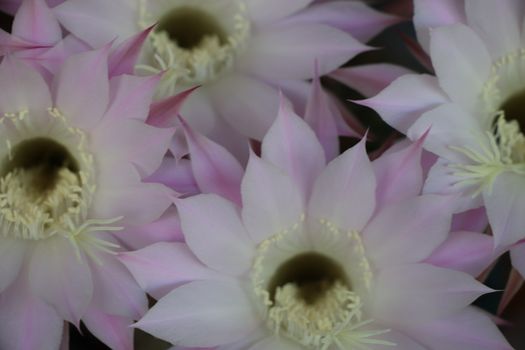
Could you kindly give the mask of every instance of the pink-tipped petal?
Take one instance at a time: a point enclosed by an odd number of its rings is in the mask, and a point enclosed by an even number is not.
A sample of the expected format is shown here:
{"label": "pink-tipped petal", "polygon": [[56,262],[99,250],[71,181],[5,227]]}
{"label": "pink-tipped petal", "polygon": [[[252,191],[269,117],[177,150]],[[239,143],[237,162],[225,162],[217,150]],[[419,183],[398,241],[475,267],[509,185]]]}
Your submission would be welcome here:
{"label": "pink-tipped petal", "polygon": [[110,53],[108,62],[109,74],[111,76],[115,76],[123,74],[133,74],[138,58],[140,52],[147,37],[153,29],[153,27],[149,27],[128,39],[120,44]]}
{"label": "pink-tipped petal", "polygon": [[[516,296],[520,289],[522,288],[525,281],[521,273],[516,270],[517,269],[512,269],[509,276],[499,304],[497,310],[497,314],[500,315],[505,311],[507,307],[510,303]],[[513,265],[516,265],[516,261],[514,261],[518,259],[513,259]],[[518,254],[523,252],[521,251],[514,253],[514,254],[518,253]],[[523,270],[523,266],[520,266],[520,270]],[[513,254],[511,250],[511,257]]]}
{"label": "pink-tipped petal", "polygon": [[[288,25],[272,27],[255,34],[250,40],[250,44],[239,58],[240,69],[244,72],[267,78],[282,79],[308,79],[313,77],[312,68],[316,59],[321,63],[319,75],[323,75],[337,68],[354,56],[369,49],[369,48],[346,33],[332,27],[316,23],[312,24]],[[283,62],[293,62],[293,64],[283,64]]]}
{"label": "pink-tipped petal", "polygon": [[0,293],[10,285],[17,277],[25,257],[26,251],[26,246],[22,240],[2,237],[0,240]]}
{"label": "pink-tipped petal", "polygon": [[83,321],[90,332],[113,350],[128,350],[133,349],[133,330],[130,326],[132,323],[132,319],[108,314],[101,310],[91,307],[84,317]]}
{"label": "pink-tipped petal", "polygon": [[396,79],[404,75],[411,74],[412,71],[403,67],[391,64],[383,63],[372,64],[348,67],[341,68],[334,71],[329,76],[356,90],[366,97],[369,97],[377,95]]}
{"label": "pink-tipped petal", "polygon": [[241,204],[240,186],[244,170],[238,161],[223,147],[191,129],[184,120],[181,120],[189,149],[189,153],[191,161],[192,172],[199,187],[202,193],[215,193],[239,205]]}
{"label": "pink-tipped petal", "polygon": [[441,246],[437,248],[425,262],[431,264],[442,267],[453,269],[467,273],[475,277],[488,267],[497,257],[494,252],[494,244],[491,236],[482,233],[463,231],[452,232],[447,239]]}
{"label": "pink-tipped petal", "polygon": [[304,116],[305,120],[313,130],[318,138],[324,150],[326,160],[333,160],[339,153],[339,131],[337,125],[337,117],[342,118],[334,113],[333,111],[334,106],[330,104],[329,96],[322,88],[318,74],[318,65],[316,62],[316,73],[313,82],[312,82]]}
{"label": "pink-tipped petal", "polygon": [[322,171],[325,165],[325,158],[323,149],[313,132],[303,120],[296,115],[286,103],[282,101],[277,118],[263,140],[261,152],[263,158],[279,168],[295,181],[301,189],[305,203],[309,197],[314,182],[317,177]]}
{"label": "pink-tipped petal", "polygon": [[80,319],[88,309],[93,293],[93,283],[90,269],[85,256],[81,251],[76,251],[74,246],[64,237],[52,237],[38,243],[32,253],[29,269],[29,283],[34,294],[56,309],[60,316],[66,320],[78,326]]}
{"label": "pink-tipped petal", "polygon": [[237,282],[217,281],[197,281],[179,287],[159,301],[135,326],[171,343],[186,346],[205,347],[231,343],[240,339],[258,327],[262,320],[256,312],[249,296]]}
{"label": "pink-tipped petal", "polygon": [[473,113],[478,112],[476,106],[478,99],[483,87],[489,76],[492,64],[491,58],[484,44],[477,34],[471,29],[465,25],[458,24],[447,27],[435,28],[431,33],[430,51],[434,68],[441,87],[448,95],[451,99]]}
{"label": "pink-tipped petal", "polygon": [[60,25],[52,12],[49,8],[44,0],[23,0],[17,12],[12,25],[12,34],[37,45],[52,45],[59,41],[62,37]]}
{"label": "pink-tipped petal", "polygon": [[460,213],[454,215],[452,224],[451,231],[462,231],[483,232],[487,229],[488,225],[488,220],[485,208],[484,207],[480,207]]}
{"label": "pink-tipped petal", "polygon": [[376,178],[371,164],[367,156],[364,138],[361,142],[328,164],[315,182],[308,208],[309,215],[315,219],[326,219],[340,229],[345,230],[361,230],[368,221],[374,211],[375,205]]}
{"label": "pink-tipped petal", "polygon": [[[230,275],[239,275],[245,272],[250,267],[255,248],[244,228],[239,216],[238,209],[229,201],[215,194],[205,194],[179,200],[176,204],[179,211],[182,229],[187,243],[196,256],[209,267]],[[202,213],[206,213],[204,218]]]}
{"label": "pink-tipped petal", "polygon": [[172,127],[177,125],[177,117],[183,105],[186,100],[198,87],[194,87],[186,90],[180,93],[175,95],[156,102],[152,103],[150,109],[150,113],[147,120],[148,124],[158,127]]}
{"label": "pink-tipped petal", "polygon": [[256,24],[261,25],[270,22],[276,21],[295,13],[308,6],[313,0],[289,0],[285,2],[282,2],[278,0],[247,0],[246,3],[247,9],[250,17]]}
{"label": "pink-tipped petal", "polygon": [[101,119],[108,106],[109,98],[109,88],[107,58],[108,54],[108,46],[99,50],[83,53],[73,56],[65,62],[55,79],[54,86],[54,98],[56,106],[71,122],[74,126],[84,129],[91,130]]}
{"label": "pink-tipped petal", "polygon": [[[400,77],[391,83],[387,88],[374,97],[365,100],[353,101],[373,109],[389,124],[401,132],[406,133],[410,126],[425,112],[441,104],[445,103],[449,100],[439,86],[435,77],[427,75],[422,75],[411,74]],[[415,100],[413,96],[419,96]]]}
{"label": "pink-tipped petal", "polygon": [[303,200],[300,189],[296,183],[280,169],[251,153],[246,172],[241,185],[242,203],[243,201],[242,215],[243,221],[253,240],[258,243],[264,240],[274,234],[291,227],[299,222],[304,211]]}
{"label": "pink-tipped petal", "polygon": [[178,160],[174,158],[166,156],[164,157],[160,166],[154,173],[145,179],[148,182],[160,183],[183,195],[193,195],[201,192],[197,184],[191,168],[191,161],[188,159],[182,159]]}
{"label": "pink-tipped petal", "polygon": [[160,242],[134,252],[119,253],[119,259],[129,270],[142,288],[147,292],[156,298],[159,299],[180,285],[197,280],[214,280],[224,278],[221,274],[207,267],[199,261],[185,243]]}
{"label": "pink-tipped petal", "polygon": [[[453,198],[435,195],[425,195],[394,203],[382,209],[364,229],[363,234],[365,246],[376,266],[385,267],[397,264],[418,262],[428,257],[447,237],[449,230],[452,216],[453,204]],[[408,246],[407,242],[412,242]]]}

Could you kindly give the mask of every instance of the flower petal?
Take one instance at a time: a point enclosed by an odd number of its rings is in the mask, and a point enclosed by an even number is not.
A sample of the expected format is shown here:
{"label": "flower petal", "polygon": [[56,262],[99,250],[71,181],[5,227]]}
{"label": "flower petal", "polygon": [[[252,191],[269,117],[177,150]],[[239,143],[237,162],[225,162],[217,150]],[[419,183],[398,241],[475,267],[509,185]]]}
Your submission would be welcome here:
{"label": "flower petal", "polygon": [[78,326],[80,319],[88,308],[93,292],[93,283],[90,269],[85,256],[81,251],[76,251],[74,246],[64,237],[52,237],[45,240],[39,241],[33,252],[29,268],[29,282],[34,294],[55,308],[61,317]]}
{"label": "flower petal", "polygon": [[292,111],[290,107],[283,100],[280,107],[279,113],[276,120],[264,138],[262,144],[261,154],[263,159],[268,161],[282,170],[297,183],[301,190],[305,204],[309,197],[314,181],[324,168],[325,164],[325,158],[323,149],[316,137],[314,133],[303,120]]}
{"label": "flower petal", "polygon": [[247,0],[246,4],[249,15],[254,22],[259,25],[269,22],[276,21],[292,14],[308,6],[313,0],[289,0],[285,2],[282,2],[278,0]]}
{"label": "flower petal", "polygon": [[330,162],[315,182],[309,204],[308,211],[309,215],[316,219],[326,219],[333,223],[337,228],[345,230],[361,230],[368,221],[374,210],[375,202],[376,178],[371,164],[367,156],[364,138],[360,143]]}
{"label": "flower petal", "polygon": [[239,284],[225,281],[197,281],[179,287],[158,302],[135,326],[171,343],[184,346],[193,346],[198,347],[215,346],[233,342],[242,338],[258,327],[262,321],[256,313],[251,300]]}
{"label": "flower petal", "polygon": [[271,336],[263,339],[247,349],[250,350],[273,350],[277,349],[282,350],[301,350],[305,348],[298,344],[288,340],[284,337],[275,336]]}
{"label": "flower petal", "polygon": [[210,267],[227,274],[239,275],[245,272],[250,268],[255,248],[242,224],[236,207],[229,201],[215,194],[203,194],[176,201],[179,212],[182,229],[187,243],[190,248],[200,260]]}
{"label": "flower petal", "polygon": [[183,284],[197,280],[210,280],[223,278],[223,276],[215,271],[207,267],[198,260],[186,244],[173,242],[160,242],[134,252],[119,253],[119,258],[124,265],[128,268],[141,287],[150,294],[159,299],[175,288]]}
{"label": "flower petal", "polygon": [[62,37],[61,29],[59,24],[53,13],[44,0],[26,0],[21,2],[21,4],[14,18],[12,26],[12,33],[15,35],[38,45],[52,45],[59,41]]}
{"label": "flower petal", "polygon": [[279,169],[264,160],[259,158],[252,153],[241,186],[241,190],[243,206],[242,211],[242,218],[246,228],[254,241],[259,243],[274,234],[291,227],[299,222],[304,211],[303,201],[299,187],[292,179]]}
{"label": "flower petal", "polygon": [[128,350],[133,348],[133,329],[129,326],[132,324],[132,320],[117,316],[107,314],[95,308],[91,308],[84,316],[83,321],[90,332],[112,349],[115,350]]}
{"label": "flower petal", "polygon": [[19,273],[26,254],[26,244],[23,240],[0,237],[0,293],[10,285],[15,280]]}

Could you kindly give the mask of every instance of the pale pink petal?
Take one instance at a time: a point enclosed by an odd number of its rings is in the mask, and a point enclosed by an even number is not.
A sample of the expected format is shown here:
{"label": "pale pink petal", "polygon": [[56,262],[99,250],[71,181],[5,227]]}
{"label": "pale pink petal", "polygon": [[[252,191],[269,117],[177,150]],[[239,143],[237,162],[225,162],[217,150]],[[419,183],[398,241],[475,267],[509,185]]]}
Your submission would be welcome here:
{"label": "pale pink petal", "polygon": [[172,157],[168,157],[164,157],[160,166],[154,173],[145,179],[148,182],[155,182],[163,184],[168,187],[181,194],[188,195],[192,195],[200,193],[200,192],[191,168],[191,161],[187,159],[182,159],[178,160]]}
{"label": "pale pink petal", "polygon": [[424,195],[397,202],[382,209],[365,228],[362,234],[364,238],[364,243],[371,258],[376,266],[381,267],[391,266],[395,264],[418,262],[428,257],[447,237],[449,230],[452,216],[453,204],[453,198],[435,195]]}
{"label": "pale pink petal", "polygon": [[525,243],[519,243],[521,244],[517,244],[510,249],[510,251],[512,262],[513,267],[523,276],[525,276]]}
{"label": "pale pink petal", "polygon": [[145,294],[133,277],[123,264],[112,254],[93,252],[97,256],[98,262],[90,261],[91,268],[94,287],[92,300],[90,308],[102,310],[106,313],[131,319],[138,319],[144,315],[148,308],[147,301]]}
{"label": "pale pink petal", "polygon": [[102,117],[108,105],[109,99],[109,89],[107,60],[108,54],[108,46],[102,49],[74,55],[65,62],[60,71],[55,78],[54,87],[54,98],[56,106],[68,119],[75,126],[80,128],[89,130],[93,128]]}
{"label": "pale pink petal", "polygon": [[423,175],[421,163],[422,146],[423,138],[414,143],[410,144],[402,149],[395,152],[384,154],[372,163],[373,165],[375,174],[377,174],[376,204],[376,213],[381,208],[392,203],[420,195],[423,183]]}
{"label": "pale pink petal", "polygon": [[262,144],[261,154],[263,159],[268,161],[282,170],[297,183],[301,190],[305,204],[309,197],[314,181],[324,168],[325,164],[325,158],[323,149],[316,137],[314,133],[303,120],[292,111],[290,107],[283,101],[280,106],[279,113],[276,120],[264,138]]}
{"label": "pale pink petal", "polygon": [[26,254],[26,245],[24,241],[20,239],[16,239],[1,237],[0,240],[0,292],[7,288],[16,278],[18,275]]}
{"label": "pale pink petal", "polygon": [[461,231],[484,232],[488,226],[488,219],[486,213],[485,207],[479,207],[454,215],[451,228],[451,231]]}
{"label": "pale pink petal", "polygon": [[[271,125],[277,114],[279,102],[279,94],[278,90],[257,79],[247,76],[239,74],[233,74],[226,77],[209,87],[209,95],[215,107],[223,118],[227,121],[236,129],[245,136],[261,140]],[[184,114],[182,115],[187,120],[192,121]]]}
{"label": "pale pink petal", "polygon": [[153,27],[150,27],[136,34],[120,44],[110,53],[108,61],[109,71],[109,76],[115,76],[123,74],[133,74],[135,66],[137,62],[138,56],[142,49],[145,40],[153,29]]}
{"label": "pale pink petal", "polygon": [[318,65],[316,62],[316,74],[311,85],[304,116],[305,121],[308,123],[315,133],[325,152],[326,160],[333,160],[339,153],[339,132],[337,124],[337,118],[343,118],[334,112],[334,107],[331,103],[330,97],[322,88],[318,74]]}
{"label": "pale pink petal", "polygon": [[215,194],[204,194],[177,201],[176,205],[179,212],[182,230],[187,244],[199,259],[211,268],[227,274],[239,275],[245,272],[250,268],[255,248],[243,226],[237,208],[229,201]]}
{"label": "pale pink petal", "polygon": [[207,267],[199,261],[185,243],[160,242],[134,252],[125,252],[119,254],[119,258],[124,265],[130,270],[133,276],[144,290],[158,299],[162,297],[175,288],[186,283],[197,280],[211,280],[224,278],[221,274]]}
{"label": "pale pink petal", "polygon": [[288,80],[271,80],[272,85],[279,89],[290,102],[291,103],[296,114],[300,116],[304,116],[306,104],[311,90],[311,83],[307,81],[301,80],[290,79]]}
{"label": "pale pink petal", "polygon": [[[176,104],[169,110],[170,115],[164,114],[164,120],[168,121],[171,115],[171,120],[175,120],[179,114],[184,118],[191,127],[201,133],[208,135],[213,129],[215,124],[219,122],[218,117],[220,106],[215,106],[214,95],[214,91],[210,85],[207,85],[202,87],[189,89],[180,93],[180,99],[176,102],[176,96],[169,102],[173,103],[180,101],[180,104]],[[221,98],[227,98],[228,100],[224,101],[225,104],[229,103],[233,97],[233,91],[225,91]]]}
{"label": "pale pink petal", "polygon": [[[401,132],[406,133],[409,128],[417,119],[423,113],[443,103],[447,103],[448,99],[439,86],[435,77],[427,75],[417,75],[413,74],[403,76],[397,79],[384,90],[374,97],[365,100],[353,101],[359,104],[372,108],[389,124]],[[412,98],[415,96],[419,97],[416,99]]]}
{"label": "pale pink petal", "polygon": [[425,349],[469,350],[511,350],[513,349],[505,339],[494,322],[480,310],[470,307],[440,320],[414,324],[413,329],[407,332],[425,345]]}
{"label": "pale pink petal", "polygon": [[[250,40],[249,45],[243,55],[239,57],[239,66],[242,71],[267,78],[282,79],[307,79],[313,77],[313,68],[316,60],[320,63],[320,75],[323,75],[337,68],[357,54],[370,49],[346,33],[332,27],[320,24],[301,24],[290,26],[276,26],[254,34]],[[293,64],[283,64],[283,62],[293,62]]]}
{"label": "pale pink petal", "polygon": [[56,309],[62,318],[78,326],[80,319],[88,308],[93,292],[93,283],[90,269],[85,256],[81,251],[77,251],[71,242],[62,237],[52,237],[45,240],[39,241],[32,254],[29,270],[29,282],[34,294]]}
{"label": "pale pink petal", "polygon": [[9,113],[18,112],[23,110],[36,111],[40,112],[52,106],[51,96],[47,84],[39,73],[25,64],[10,56],[8,56],[2,60],[0,67],[0,81],[2,93],[0,95],[0,113]]}
{"label": "pale pink petal", "polygon": [[180,120],[184,131],[188,145],[191,162],[192,172],[199,187],[202,193],[215,193],[239,205],[241,204],[240,186],[244,170],[238,161],[223,147],[191,129],[184,120]]}
{"label": "pale pink petal", "polygon": [[429,52],[430,42],[430,29],[437,27],[449,25],[457,23],[466,23],[465,9],[464,0],[414,0],[414,24],[417,34],[418,40],[426,51]]}
{"label": "pale pink petal", "polygon": [[391,325],[413,325],[414,323],[431,320],[450,315],[463,309],[480,296],[493,290],[478,282],[471,276],[465,273],[424,264],[408,264],[395,266],[380,271],[374,285],[374,304],[372,313],[375,319],[384,321]]}
{"label": "pale pink petal", "polygon": [[496,2],[489,0],[465,0],[465,10],[469,27],[473,29],[482,39],[487,46],[491,55],[495,60],[506,54],[512,52],[522,46],[521,29],[522,22],[525,14],[524,2],[520,0],[499,0]]}
{"label": "pale pink petal", "polygon": [[150,109],[150,113],[147,120],[148,124],[159,127],[169,127],[176,126],[178,122],[177,118],[182,107],[187,98],[191,95],[196,88],[196,87],[184,91],[180,93],[155,102],[151,104]]}
{"label": "pale pink petal", "polygon": [[475,112],[479,110],[478,102],[479,96],[490,73],[492,64],[491,58],[484,44],[476,33],[471,29],[464,25],[458,24],[447,27],[435,28],[431,33],[430,51],[433,65],[441,87],[448,95],[451,99],[470,111]]}
{"label": "pale pink petal", "polygon": [[61,29],[57,20],[52,12],[49,8],[44,0],[23,0],[17,12],[12,25],[12,33],[17,36],[38,45],[52,45],[59,41],[62,37]]}
{"label": "pale pink petal", "polygon": [[247,349],[248,350],[277,350],[275,349],[284,350],[301,350],[305,348],[297,343],[288,340],[284,337],[280,336],[270,336],[263,339]]}
{"label": "pale pink petal", "polygon": [[133,329],[129,326],[132,324],[132,320],[123,317],[111,315],[106,313],[101,310],[91,307],[84,317],[83,321],[90,332],[112,349],[115,350],[128,350],[133,349]]}
{"label": "pale pink petal", "polygon": [[25,279],[21,278],[7,290],[0,294],[0,349],[19,350],[55,350],[59,348],[62,338],[63,326],[64,322],[51,307],[30,293],[30,289]]}
{"label": "pale pink petal", "polygon": [[373,64],[354,66],[341,68],[334,71],[329,76],[356,90],[366,97],[374,96],[378,94],[396,79],[404,75],[410,74],[413,72],[405,67],[384,63],[377,64]]}
{"label": "pale pink petal", "polygon": [[356,1],[329,1],[319,5],[311,6],[298,13],[286,20],[286,23],[319,23],[331,26],[347,32],[363,43],[368,41],[387,27],[399,22],[400,18],[384,13],[375,10],[371,7],[363,3]]}
{"label": "pale pink petal", "polygon": [[233,342],[242,338],[258,327],[263,320],[255,311],[252,301],[240,285],[235,282],[217,281],[197,281],[179,287],[158,302],[135,326],[174,344],[199,347],[214,346]]}
{"label": "pale pink petal", "polygon": [[142,77],[127,75],[120,75],[110,81],[110,103],[104,118],[117,119],[133,119],[145,121],[148,115],[150,104],[152,100],[155,89],[161,77],[157,75],[156,76]]}
{"label": "pale pink petal", "polygon": [[361,142],[328,164],[315,183],[310,200],[308,210],[309,215],[315,219],[326,219],[340,229],[345,230],[361,230],[368,221],[374,211],[375,205],[376,178],[371,164],[367,156],[364,138]]}
{"label": "pale pink petal", "polygon": [[211,140],[218,144],[222,145],[227,150],[245,167],[248,161],[250,148],[250,140],[247,136],[243,135],[236,130],[234,126],[229,123],[222,117],[218,117],[212,131],[207,136]]}
{"label": "pale pink petal", "polygon": [[99,47],[117,38],[122,41],[140,30],[137,21],[136,14],[138,2],[127,0],[92,0],[88,1],[80,0],[68,0],[53,9],[60,22],[67,30],[88,43],[93,47]]}
{"label": "pale pink petal", "polygon": [[[515,268],[513,268],[510,273],[508,277],[507,282],[499,303],[497,311],[497,315],[501,315],[505,311],[507,307],[510,303],[517,295],[523,286],[525,281],[521,273]],[[523,253],[522,250],[524,249],[520,249],[514,253],[515,249],[511,249],[511,258],[517,254]],[[513,266],[517,266],[515,261],[516,259],[512,259]],[[523,265],[521,265],[518,269],[523,270]],[[517,264],[523,264],[521,261]],[[517,257],[521,260],[523,258]]]}
{"label": "pale pink petal", "polygon": [[433,252],[431,256],[424,262],[438,266],[462,271],[470,274],[475,277],[487,268],[497,257],[494,251],[493,239],[490,235],[475,232],[461,231],[456,232],[452,232],[445,242]]}
{"label": "pale pink petal", "polygon": [[304,211],[303,199],[298,185],[288,176],[282,171],[264,160],[259,158],[252,153],[242,183],[241,190],[243,206],[242,211],[242,218],[245,225],[253,240],[258,243],[278,232],[291,227],[299,222]]}
{"label": "pale pink petal", "polygon": [[308,6],[313,0],[288,0],[284,2],[277,0],[247,0],[246,4],[249,15],[254,22],[259,25],[279,20],[292,14]]}
{"label": "pale pink petal", "polygon": [[487,213],[494,237],[496,248],[502,248],[514,243],[525,237],[525,215],[522,214],[525,212],[525,179],[520,175],[510,172],[504,172],[497,176],[493,183],[492,188],[488,188],[484,190],[483,195]]}

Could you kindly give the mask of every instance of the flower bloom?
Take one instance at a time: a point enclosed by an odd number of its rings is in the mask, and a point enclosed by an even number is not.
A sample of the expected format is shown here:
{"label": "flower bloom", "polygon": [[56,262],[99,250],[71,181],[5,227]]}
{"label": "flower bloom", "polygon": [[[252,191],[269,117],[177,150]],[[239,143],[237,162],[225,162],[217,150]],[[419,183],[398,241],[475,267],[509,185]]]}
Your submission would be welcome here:
{"label": "flower bloom", "polygon": [[281,112],[262,142],[262,157],[251,155],[241,186],[242,206],[216,194],[202,194],[176,201],[186,243],[159,243],[135,252],[121,254],[121,259],[141,285],[155,297],[163,297],[135,326],[178,346],[250,349],[461,349],[511,349],[489,318],[469,305],[474,299],[490,290],[463,271],[475,273],[480,267],[461,250],[453,250],[458,237],[486,235],[458,231],[449,237],[452,212],[450,196],[418,195],[421,189],[420,144],[415,145],[384,157],[373,163],[368,160],[363,141],[326,165],[323,148],[305,122],[282,106]]}
{"label": "flower bloom", "polygon": [[524,238],[525,181],[524,90],[523,77],[525,73],[525,46],[521,29],[525,14],[523,2],[518,0],[506,0],[496,3],[489,1],[439,1],[420,0],[415,2],[415,21],[421,43],[429,52],[436,75],[407,75],[399,78],[376,97],[362,102],[366,105],[375,108],[386,121],[415,140],[430,128],[424,147],[441,157],[431,171],[426,186],[426,192],[443,193],[463,193],[463,210],[485,205],[497,246],[504,247]]}
{"label": "flower bloom", "polygon": [[68,0],[53,9],[60,21],[69,31],[94,47],[115,39],[128,37],[157,23],[142,51],[140,62],[136,66],[136,73],[143,74],[166,72],[157,92],[157,98],[169,96],[197,85],[202,86],[192,94],[182,108],[182,113],[192,127],[231,148],[235,140],[244,151],[246,140],[238,135],[260,140],[271,124],[276,114],[280,87],[291,98],[304,103],[309,85],[303,80],[312,78],[315,58],[321,62],[321,75],[333,70],[357,54],[369,49],[358,40],[367,40],[387,26],[398,21],[395,17],[380,13],[359,2],[329,1],[314,5],[312,0],[275,1],[259,0],[188,0],[168,1],[122,0],[110,2],[103,0],[86,1],[80,0]]}
{"label": "flower bloom", "polygon": [[132,345],[132,333],[128,327],[132,320],[140,318],[147,308],[145,295],[126,269],[114,256],[126,238],[117,231],[156,220],[170,204],[166,188],[162,185],[145,183],[140,180],[158,167],[172,137],[173,130],[155,128],[144,124],[158,77],[143,77],[123,76],[108,79],[108,46],[101,49],[72,56],[64,64],[50,86],[37,71],[11,56],[6,56],[0,66],[0,83],[3,91],[0,97],[0,171],[0,349],[59,349],[64,319],[78,326],[81,319],[93,334],[115,349],[129,349]]}

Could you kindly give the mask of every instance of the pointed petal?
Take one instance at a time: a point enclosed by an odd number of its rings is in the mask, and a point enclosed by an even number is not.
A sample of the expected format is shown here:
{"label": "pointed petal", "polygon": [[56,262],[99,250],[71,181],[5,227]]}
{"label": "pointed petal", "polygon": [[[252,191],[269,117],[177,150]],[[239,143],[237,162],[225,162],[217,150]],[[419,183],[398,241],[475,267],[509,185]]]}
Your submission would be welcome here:
{"label": "pointed petal", "polygon": [[93,285],[91,272],[84,255],[78,250],[78,254],[71,242],[62,237],[52,237],[37,243],[33,252],[29,268],[29,282],[34,294],[55,308],[61,317],[78,326],[80,319],[88,308],[93,292]]}
{"label": "pointed petal", "polygon": [[65,62],[55,79],[55,85],[54,98],[56,105],[63,114],[77,127],[84,129],[91,130],[102,117],[108,105],[109,99],[109,88],[107,58],[108,52],[108,46],[102,49],[74,55]]}
{"label": "pointed petal", "polygon": [[483,192],[483,196],[489,220],[493,232],[496,248],[502,248],[516,242],[525,237],[525,233],[523,229],[525,226],[525,216],[522,214],[525,209],[525,179],[520,175],[510,172],[504,172],[497,176],[493,183],[492,188],[487,189]]}
{"label": "pointed petal", "polygon": [[177,201],[176,205],[179,211],[182,228],[187,244],[200,260],[213,269],[232,275],[239,275],[245,272],[250,268],[255,248],[242,224],[236,207],[229,201],[214,194],[204,194]]}
{"label": "pointed petal", "polygon": [[184,103],[188,97],[192,94],[196,87],[188,89],[180,93],[175,95],[156,102],[152,103],[150,109],[150,113],[147,121],[150,125],[158,127],[172,127],[177,125],[177,117]]}
{"label": "pointed petal", "polygon": [[189,149],[192,171],[196,181],[202,193],[215,193],[239,205],[241,204],[240,186],[244,170],[238,161],[225,148],[202,135],[192,130],[182,118],[181,121],[182,127],[184,131]]}
{"label": "pointed petal", "polygon": [[133,348],[133,329],[129,326],[132,324],[132,320],[123,317],[107,314],[95,308],[91,308],[84,317],[83,321],[90,332],[113,350],[128,350]]}
{"label": "pointed petal", "polygon": [[[516,297],[518,292],[522,288],[525,281],[520,273],[514,267],[511,271],[504,289],[497,311],[497,315],[501,315],[506,309],[512,300]],[[513,259],[513,265],[516,265],[515,259]],[[521,265],[519,269],[524,269]],[[512,250],[511,252],[511,258],[512,256]]]}
{"label": "pointed petal", "polygon": [[430,50],[433,64],[440,85],[452,100],[458,103],[469,111],[478,111],[476,104],[483,87],[489,76],[492,64],[491,58],[484,44],[476,33],[471,29],[464,25],[457,24],[448,27],[436,28],[432,31],[431,36]]}
{"label": "pointed petal", "polygon": [[150,27],[136,34],[123,42],[119,45],[110,53],[108,65],[109,65],[109,77],[125,74],[133,74],[138,58],[140,52],[146,39],[154,27]]}
{"label": "pointed petal", "polygon": [[409,264],[396,266],[382,270],[378,274],[374,288],[375,292],[373,312],[373,317],[395,325],[412,325],[418,322],[431,320],[451,315],[465,308],[478,297],[493,290],[478,282],[470,275],[460,272],[424,264]]}
{"label": "pointed petal", "polygon": [[195,256],[185,243],[160,242],[134,252],[119,253],[119,259],[131,272],[133,276],[144,290],[158,299],[159,299],[180,285],[197,280],[211,280],[224,278],[226,277],[202,264]]}
{"label": "pointed petal", "polygon": [[145,180],[147,182],[160,183],[172,189],[176,192],[185,195],[193,195],[201,192],[197,184],[191,168],[191,161],[188,159],[182,159],[178,160],[171,157],[165,156],[160,166],[152,175],[148,176]]}
{"label": "pointed petal", "polygon": [[294,13],[308,6],[313,0],[289,0],[285,2],[262,0],[247,0],[246,4],[249,15],[254,22],[260,25],[269,22],[277,21]]}
{"label": "pointed petal", "polygon": [[424,262],[442,267],[449,268],[464,272],[476,277],[489,266],[491,262],[497,258],[494,251],[494,244],[491,236],[482,233],[463,231],[452,232],[445,242],[432,253],[432,255]]}
{"label": "pointed petal", "polygon": [[313,132],[304,121],[293,112],[290,107],[283,100],[276,120],[264,138],[262,144],[262,158],[268,161],[279,168],[283,171],[298,184],[301,189],[305,203],[309,197],[314,181],[322,171],[325,165],[325,158],[323,149]]}
{"label": "pointed petal", "polygon": [[7,238],[2,237],[0,240],[0,293],[10,285],[15,280],[18,275],[25,257],[26,249],[24,240]]}
{"label": "pointed petal", "polygon": [[215,346],[233,342],[240,339],[258,327],[262,320],[254,309],[252,301],[240,285],[235,282],[217,281],[197,281],[179,287],[158,302],[135,326],[171,343],[186,346],[194,346],[198,347]]}
{"label": "pointed petal", "polygon": [[277,26],[268,28],[253,35],[245,52],[239,58],[239,66],[242,71],[262,77],[274,79],[308,79],[313,77],[312,67],[317,59],[320,63],[320,75],[323,75],[337,68],[354,56],[369,49],[369,48],[346,33],[332,27],[320,24],[300,24],[291,26]]}
{"label": "pointed petal", "polygon": [[21,2],[20,7],[17,12],[12,25],[12,33],[17,36],[36,44],[41,45],[52,45],[59,41],[62,37],[61,29],[57,20],[52,12],[44,0],[25,0]]}
{"label": "pointed petal", "polygon": [[[439,86],[435,77],[427,75],[408,74],[401,77],[392,82],[387,88],[374,97],[365,100],[353,101],[356,103],[372,108],[390,125],[405,134],[411,125],[425,112],[441,104],[445,103],[449,100]],[[413,96],[419,96],[415,100]]]}
{"label": "pointed petal", "polygon": [[330,162],[315,182],[308,208],[309,215],[316,219],[326,219],[335,225],[338,229],[347,230],[361,230],[369,220],[375,208],[375,201],[376,179],[365,149],[365,143],[364,138],[360,143]]}
{"label": "pointed petal", "polygon": [[502,0],[497,2],[484,0],[465,0],[465,10],[469,27],[473,29],[482,39],[487,46],[493,58],[498,59],[502,56],[511,52],[522,46],[521,29],[522,21],[525,14],[525,4],[519,0]]}
{"label": "pointed petal", "polygon": [[264,160],[259,158],[252,153],[241,186],[241,190],[243,206],[242,211],[242,218],[247,230],[255,242],[259,243],[274,234],[291,227],[299,222],[304,211],[303,201],[299,187],[292,179],[279,169]]}

